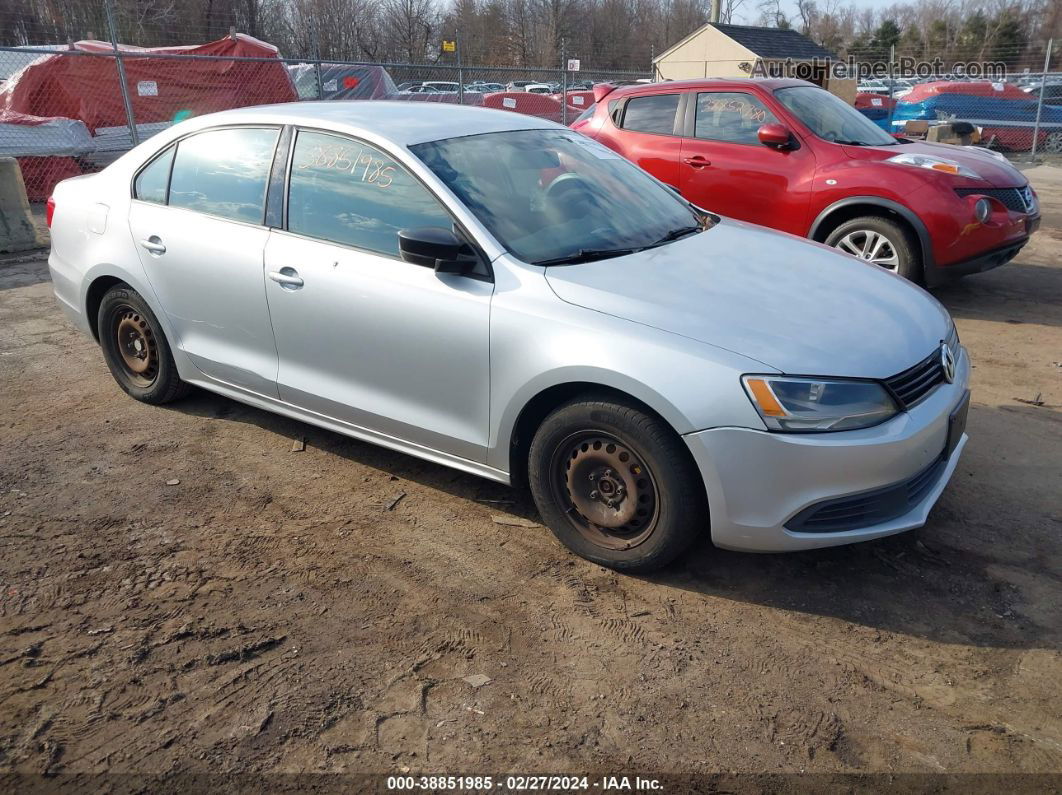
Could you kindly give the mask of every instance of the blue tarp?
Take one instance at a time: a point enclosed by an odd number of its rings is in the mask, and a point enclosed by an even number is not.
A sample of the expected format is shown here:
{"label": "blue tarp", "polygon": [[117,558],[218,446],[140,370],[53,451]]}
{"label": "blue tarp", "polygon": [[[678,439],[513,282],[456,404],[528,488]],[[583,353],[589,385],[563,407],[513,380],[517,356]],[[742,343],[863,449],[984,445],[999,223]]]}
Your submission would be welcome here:
{"label": "blue tarp", "polygon": [[[893,113],[894,126],[901,126],[908,120],[924,120],[951,119],[969,122],[977,126],[1032,127],[1036,120],[1037,100],[1004,99],[952,93],[944,93],[919,102],[906,102],[900,99]],[[1044,104],[1041,115],[1041,128],[1049,128],[1062,124],[1062,106],[1053,106]]]}

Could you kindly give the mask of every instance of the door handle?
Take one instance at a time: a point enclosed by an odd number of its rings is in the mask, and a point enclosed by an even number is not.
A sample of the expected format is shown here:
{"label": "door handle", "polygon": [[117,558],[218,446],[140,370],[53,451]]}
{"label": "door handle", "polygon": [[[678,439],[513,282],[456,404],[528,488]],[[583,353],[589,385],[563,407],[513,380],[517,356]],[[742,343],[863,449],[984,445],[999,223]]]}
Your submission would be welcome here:
{"label": "door handle", "polygon": [[285,267],[277,271],[269,271],[268,277],[279,284],[285,289],[292,290],[300,289],[304,284],[304,280],[300,277],[295,269],[290,267]]}
{"label": "door handle", "polygon": [[140,241],[140,245],[146,250],[153,255],[162,255],[167,251],[166,247],[156,235]]}
{"label": "door handle", "polygon": [[711,161],[700,155],[696,155],[684,158],[683,157],[683,162],[696,168],[704,167],[711,165]]}

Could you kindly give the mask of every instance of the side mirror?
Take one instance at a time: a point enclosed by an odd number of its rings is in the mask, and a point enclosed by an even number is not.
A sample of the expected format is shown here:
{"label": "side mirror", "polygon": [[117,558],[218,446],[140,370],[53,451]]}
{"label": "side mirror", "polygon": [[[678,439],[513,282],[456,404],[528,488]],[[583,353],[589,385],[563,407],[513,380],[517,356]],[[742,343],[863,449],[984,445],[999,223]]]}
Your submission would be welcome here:
{"label": "side mirror", "polygon": [[767,123],[758,128],[757,134],[759,141],[764,145],[780,149],[789,148],[791,143],[791,134],[789,130],[785,125],[778,123]]}
{"label": "side mirror", "polygon": [[420,227],[398,231],[400,258],[409,263],[432,268],[439,273],[466,273],[474,267],[474,259],[459,257],[464,245],[451,229],[440,227]]}

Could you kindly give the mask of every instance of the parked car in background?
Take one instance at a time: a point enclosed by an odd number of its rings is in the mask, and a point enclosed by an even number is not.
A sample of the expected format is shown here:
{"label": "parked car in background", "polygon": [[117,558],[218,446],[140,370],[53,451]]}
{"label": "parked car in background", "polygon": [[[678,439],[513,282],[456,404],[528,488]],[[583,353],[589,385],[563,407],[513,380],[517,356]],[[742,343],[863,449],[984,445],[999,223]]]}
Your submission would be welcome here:
{"label": "parked car in background", "polygon": [[896,97],[903,96],[911,90],[914,84],[912,80],[904,78],[884,78],[886,79],[867,80],[857,85],[857,92],[861,94],[875,94]]}
{"label": "parked car in background", "polygon": [[[1042,86],[1042,94],[1044,103],[1054,105],[1062,105],[1062,81],[1057,82],[1050,82]],[[1041,95],[1041,84],[1032,84],[1022,89],[1034,100],[1038,100]]]}
{"label": "parked car in background", "polygon": [[486,93],[501,92],[506,90],[505,84],[476,81],[465,86],[465,92],[471,92]]}
{"label": "parked car in background", "polygon": [[524,91],[527,86],[532,85],[537,85],[537,81],[519,80],[513,80],[508,83],[506,87],[506,91]]}
{"label": "parked car in background", "polygon": [[446,81],[426,81],[422,83],[423,86],[433,88],[441,92],[458,92],[460,88],[460,84],[456,82]]}
{"label": "parked car in background", "polygon": [[398,86],[398,91],[402,93],[430,93],[432,94],[443,93],[437,88],[420,83],[414,83],[403,83]]}
{"label": "parked car in background", "polygon": [[564,127],[518,114],[455,105],[442,114],[417,102],[307,102],[246,109],[185,120],[132,150],[101,173],[61,182],[48,205],[51,280],[61,307],[81,330],[96,340],[120,388],[151,405],[173,401],[194,384],[245,403],[503,483],[528,481],[541,517],[571,550],[600,564],[635,572],[660,567],[709,534],[720,547],[780,552],[863,541],[921,526],[951,477],[966,442],[969,362],[946,310],[922,289],[826,248],[703,212],[607,148]]}
{"label": "parked car in background", "polygon": [[888,94],[889,90],[888,86],[882,80],[868,80],[858,84],[857,89],[858,93],[871,94]]}
{"label": "parked car in background", "polygon": [[527,84],[522,90],[528,93],[541,94],[550,94],[554,93],[554,90],[550,84],[540,83]]}
{"label": "parked car in background", "polygon": [[1013,259],[1040,223],[1037,196],[1024,176],[998,155],[968,148],[897,140],[837,97],[802,80],[685,80],[610,90],[605,85],[595,88],[597,103],[571,126],[624,155],[701,207],[822,242],[907,277],[933,286],[951,277],[987,270]]}

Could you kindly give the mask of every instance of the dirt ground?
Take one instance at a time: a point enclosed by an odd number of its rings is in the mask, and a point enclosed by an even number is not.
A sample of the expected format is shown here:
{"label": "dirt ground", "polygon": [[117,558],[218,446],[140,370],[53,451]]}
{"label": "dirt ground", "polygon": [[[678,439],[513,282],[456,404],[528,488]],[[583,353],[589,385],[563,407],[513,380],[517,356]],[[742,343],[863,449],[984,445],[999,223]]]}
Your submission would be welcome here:
{"label": "dirt ground", "polygon": [[1042,167],[1029,172],[1042,197],[1046,224],[1014,264],[936,292],[953,313],[974,362],[970,445],[926,528],[883,541],[812,553],[756,556],[702,548],[657,577],[623,577],[570,556],[541,525],[528,499],[506,488],[202,393],[164,409],[137,404],[115,386],[96,347],[61,320],[42,259],[15,259],[0,267],[0,772],[59,773],[203,771],[226,774],[371,771],[391,773],[842,771],[1062,772],[1062,169]]}

